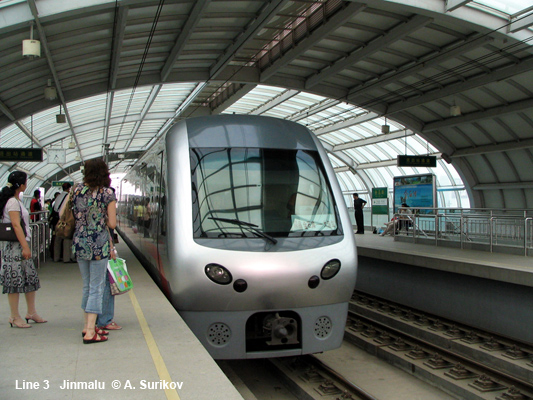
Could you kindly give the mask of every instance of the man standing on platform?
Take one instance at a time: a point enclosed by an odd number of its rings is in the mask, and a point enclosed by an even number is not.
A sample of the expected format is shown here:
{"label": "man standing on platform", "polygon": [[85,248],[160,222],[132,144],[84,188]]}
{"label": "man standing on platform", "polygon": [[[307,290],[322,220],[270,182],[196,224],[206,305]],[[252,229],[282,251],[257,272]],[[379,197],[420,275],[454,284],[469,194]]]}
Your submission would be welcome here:
{"label": "man standing on platform", "polygon": [[354,193],[353,195],[354,203],[355,216],[355,220],[357,227],[356,235],[357,234],[364,234],[364,223],[363,208],[366,204],[368,202],[364,200],[359,198],[358,193]]}

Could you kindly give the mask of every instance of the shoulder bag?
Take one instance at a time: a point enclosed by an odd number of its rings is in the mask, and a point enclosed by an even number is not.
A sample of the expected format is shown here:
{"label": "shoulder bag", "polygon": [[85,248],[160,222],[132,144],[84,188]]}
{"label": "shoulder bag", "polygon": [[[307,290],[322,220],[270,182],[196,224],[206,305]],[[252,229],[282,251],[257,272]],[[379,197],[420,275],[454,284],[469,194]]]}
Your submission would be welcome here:
{"label": "shoulder bag", "polygon": [[[8,241],[17,242],[19,241],[17,237],[16,233],[11,222],[7,223],[2,222],[1,224],[0,222],[0,241]],[[26,228],[25,223],[22,217],[22,209],[19,201],[19,206],[21,210],[21,214],[20,216],[22,229],[25,236],[26,236]]]}
{"label": "shoulder bag", "polygon": [[71,192],[67,203],[61,213],[60,211],[60,218],[55,228],[56,236],[60,238],[67,239],[72,239],[74,234],[75,226],[75,219],[72,210],[72,192]]}

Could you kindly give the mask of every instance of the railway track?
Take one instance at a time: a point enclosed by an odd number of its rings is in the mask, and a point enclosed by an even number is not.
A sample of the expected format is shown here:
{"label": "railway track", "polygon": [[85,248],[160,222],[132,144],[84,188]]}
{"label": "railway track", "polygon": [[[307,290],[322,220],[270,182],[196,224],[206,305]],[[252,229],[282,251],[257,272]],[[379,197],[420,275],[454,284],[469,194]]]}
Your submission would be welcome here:
{"label": "railway track", "polygon": [[[452,397],[464,400],[533,400],[533,348],[527,344],[519,343],[411,309],[371,296],[356,292],[352,298],[345,335],[345,340],[370,354],[447,393]],[[246,400],[276,399],[283,400],[374,400],[378,398],[368,391],[364,379],[347,378],[330,366],[313,356],[302,356],[275,359],[238,361],[233,362],[247,388],[242,394]],[[362,387],[354,384],[355,380],[362,383]],[[384,400],[389,398],[382,395],[379,399]]]}
{"label": "railway track", "polygon": [[470,400],[490,399],[505,400],[524,400],[533,399],[533,348],[525,344],[516,342],[433,316],[403,307],[397,304],[356,292],[350,304],[350,313],[345,335],[345,339],[386,361],[428,382],[461,399]]}

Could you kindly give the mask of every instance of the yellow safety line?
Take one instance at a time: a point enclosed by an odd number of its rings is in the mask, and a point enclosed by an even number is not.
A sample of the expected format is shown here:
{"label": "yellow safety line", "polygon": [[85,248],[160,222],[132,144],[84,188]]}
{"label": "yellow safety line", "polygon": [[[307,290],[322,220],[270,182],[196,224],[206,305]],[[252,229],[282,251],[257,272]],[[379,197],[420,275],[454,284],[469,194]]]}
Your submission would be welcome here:
{"label": "yellow safety line", "polygon": [[[149,350],[160,379],[167,382],[172,382],[171,378],[165,363],[161,355],[155,340],[148,325],[141,308],[132,289],[129,293],[130,299],[132,303],[139,322]],[[175,389],[164,389],[167,399],[172,400],[180,400],[180,397]]]}

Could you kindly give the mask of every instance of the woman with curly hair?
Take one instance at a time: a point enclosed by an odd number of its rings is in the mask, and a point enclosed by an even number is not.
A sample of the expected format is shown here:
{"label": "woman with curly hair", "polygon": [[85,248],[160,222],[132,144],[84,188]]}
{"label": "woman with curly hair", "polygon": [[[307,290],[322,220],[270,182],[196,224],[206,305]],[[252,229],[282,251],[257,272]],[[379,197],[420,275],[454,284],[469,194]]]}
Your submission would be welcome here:
{"label": "woman with curly hair", "polygon": [[108,258],[116,258],[114,250],[110,243],[109,228],[115,229],[116,225],[116,198],[113,190],[109,188],[111,181],[106,163],[101,159],[93,159],[84,163],[84,183],[76,185],[71,191],[72,208],[76,223],[73,239],[72,250],[78,262],[83,281],[82,308],[85,312],[84,317],[83,344],[107,342],[107,332],[96,327],[97,316],[102,313],[103,305],[103,297],[107,275]]}
{"label": "woman with curly hair", "polygon": [[[9,175],[7,185],[0,191],[0,209],[2,213],[2,222],[11,223],[16,234],[18,242],[0,242],[1,261],[0,272],[0,282],[3,286],[3,293],[7,293],[11,312],[9,320],[11,327],[22,328],[32,328],[28,323],[31,319],[38,324],[48,322],[37,314],[35,304],[35,295],[40,286],[38,275],[33,261],[29,244],[30,239],[29,222],[29,213],[20,200],[20,195],[26,189],[27,177],[26,173],[19,171],[14,171]],[[22,319],[18,309],[20,293],[24,293],[27,305],[26,324]]]}

